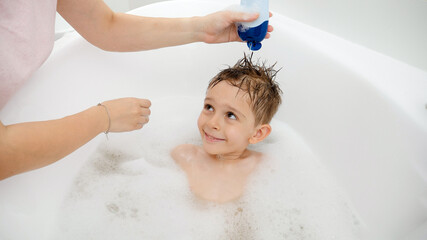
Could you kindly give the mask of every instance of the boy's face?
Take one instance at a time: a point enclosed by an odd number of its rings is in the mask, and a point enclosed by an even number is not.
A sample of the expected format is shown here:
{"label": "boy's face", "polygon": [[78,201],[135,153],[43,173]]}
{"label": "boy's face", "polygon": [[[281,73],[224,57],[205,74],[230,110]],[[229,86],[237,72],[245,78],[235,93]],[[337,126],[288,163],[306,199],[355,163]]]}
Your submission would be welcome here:
{"label": "boy's face", "polygon": [[198,119],[198,126],[203,142],[203,148],[208,154],[221,155],[240,156],[249,144],[249,139],[255,134],[257,130],[255,126],[255,117],[250,105],[250,101],[248,95],[237,87],[232,86],[225,81],[223,81],[207,91],[206,97],[204,103],[204,107]]}

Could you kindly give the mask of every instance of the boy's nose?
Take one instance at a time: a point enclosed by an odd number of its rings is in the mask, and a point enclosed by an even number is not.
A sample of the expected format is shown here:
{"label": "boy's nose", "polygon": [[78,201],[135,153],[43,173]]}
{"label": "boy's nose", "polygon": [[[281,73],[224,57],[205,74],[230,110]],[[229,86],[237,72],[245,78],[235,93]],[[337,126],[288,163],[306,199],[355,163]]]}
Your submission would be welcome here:
{"label": "boy's nose", "polygon": [[216,114],[210,118],[207,123],[208,125],[211,129],[220,130],[220,116],[217,115],[219,114]]}

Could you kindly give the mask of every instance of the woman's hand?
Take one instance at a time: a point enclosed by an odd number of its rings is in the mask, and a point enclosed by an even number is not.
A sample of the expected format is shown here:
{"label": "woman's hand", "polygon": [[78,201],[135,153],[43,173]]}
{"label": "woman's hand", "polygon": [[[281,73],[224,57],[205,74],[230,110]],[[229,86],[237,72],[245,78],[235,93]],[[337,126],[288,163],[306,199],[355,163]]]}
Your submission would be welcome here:
{"label": "woman's hand", "polygon": [[108,124],[110,124],[109,129],[110,132],[119,132],[130,131],[142,128],[149,120],[151,102],[147,99],[129,98],[120,98],[122,99],[117,99],[103,102],[102,104],[108,109],[110,119],[110,123],[108,122],[107,113],[105,119],[105,132],[108,128]]}
{"label": "woman's hand", "polygon": [[[203,42],[210,43],[221,43],[226,42],[241,41],[237,33],[237,28],[235,23],[240,22],[249,22],[253,21],[257,19],[259,15],[258,13],[249,13],[232,11],[228,10],[224,10],[207,15],[203,17],[202,26],[202,32],[205,34],[202,38]],[[273,30],[273,26],[269,25],[267,30],[266,39],[270,38],[270,32],[274,31]],[[272,15],[270,12],[270,18]]]}

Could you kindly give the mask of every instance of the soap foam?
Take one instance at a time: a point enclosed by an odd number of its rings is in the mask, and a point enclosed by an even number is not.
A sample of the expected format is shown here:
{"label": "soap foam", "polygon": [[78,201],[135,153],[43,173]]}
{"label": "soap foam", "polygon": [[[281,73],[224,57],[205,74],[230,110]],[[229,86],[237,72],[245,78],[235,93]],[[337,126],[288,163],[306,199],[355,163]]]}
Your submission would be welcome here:
{"label": "soap foam", "polygon": [[272,121],[273,132],[267,139],[251,148],[268,154],[248,182],[247,188],[243,196],[234,202],[223,204],[217,204],[198,199],[191,193],[185,174],[175,163],[168,153],[174,147],[182,143],[202,144],[197,127],[197,118],[203,106],[203,98],[171,97],[152,101],[150,122],[140,131],[118,134],[111,134],[110,139],[101,144],[95,153],[90,156],[77,177],[57,217],[57,223],[50,239],[228,239],[317,239],[321,240],[340,239],[360,239],[361,226],[353,211],[349,202],[334,179],[327,171],[295,132],[283,122]]}

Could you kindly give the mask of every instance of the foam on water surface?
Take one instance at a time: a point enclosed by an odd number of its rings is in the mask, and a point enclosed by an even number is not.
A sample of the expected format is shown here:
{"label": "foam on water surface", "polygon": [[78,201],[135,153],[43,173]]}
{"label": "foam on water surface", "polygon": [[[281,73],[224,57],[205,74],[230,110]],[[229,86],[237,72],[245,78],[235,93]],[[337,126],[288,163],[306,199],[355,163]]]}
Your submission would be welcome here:
{"label": "foam on water surface", "polygon": [[98,150],[90,156],[78,175],[59,212],[51,239],[246,239],[317,239],[321,240],[340,239],[360,239],[361,225],[355,215],[350,204],[333,178],[295,132],[283,122],[272,121],[273,133],[264,141],[251,148],[268,154],[251,178],[243,196],[237,201],[225,204],[216,204],[197,199],[190,191],[185,174],[175,163],[169,154],[170,150],[177,145],[185,143],[202,144],[197,128],[197,117],[203,106],[203,98],[177,97],[152,100],[150,123],[140,131],[122,134],[113,134],[99,146]]}

